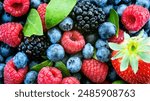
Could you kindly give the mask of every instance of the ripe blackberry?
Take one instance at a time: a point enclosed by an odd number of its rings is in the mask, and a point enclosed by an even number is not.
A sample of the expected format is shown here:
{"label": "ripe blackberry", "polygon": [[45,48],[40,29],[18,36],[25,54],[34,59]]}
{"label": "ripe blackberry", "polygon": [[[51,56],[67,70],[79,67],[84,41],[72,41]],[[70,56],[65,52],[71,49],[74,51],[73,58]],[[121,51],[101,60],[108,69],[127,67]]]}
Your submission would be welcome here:
{"label": "ripe blackberry", "polygon": [[80,0],[74,8],[71,14],[71,16],[75,22],[75,28],[76,28],[81,31],[87,33],[85,32],[89,32],[97,30],[97,29],[99,25],[100,24],[104,22],[106,18],[106,16],[102,9],[100,8],[95,4],[90,2],[90,0]]}
{"label": "ripe blackberry", "polygon": [[45,55],[46,51],[46,50],[49,46],[50,44],[48,40],[49,39],[45,37],[47,36],[33,36],[31,37],[24,37],[24,39],[21,43],[18,48],[18,51],[22,51],[28,55],[30,57],[36,58],[40,58],[40,57]]}

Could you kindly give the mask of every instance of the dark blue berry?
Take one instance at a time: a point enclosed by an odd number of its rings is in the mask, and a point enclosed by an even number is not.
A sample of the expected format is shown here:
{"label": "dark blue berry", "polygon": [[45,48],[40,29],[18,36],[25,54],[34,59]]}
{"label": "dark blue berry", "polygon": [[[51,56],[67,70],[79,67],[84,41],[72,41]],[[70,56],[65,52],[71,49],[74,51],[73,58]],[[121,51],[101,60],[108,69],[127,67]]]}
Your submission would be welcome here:
{"label": "dark blue berry", "polygon": [[95,46],[97,49],[103,47],[104,47],[108,48],[109,46],[108,47],[108,42],[101,39],[100,39],[96,41]]}
{"label": "dark blue berry", "polygon": [[148,9],[150,6],[150,1],[148,0],[136,0],[136,5],[139,5],[144,7]]}
{"label": "dark blue berry", "polygon": [[12,22],[14,19],[15,18],[11,15],[5,12],[4,12],[1,17],[2,24],[3,23]]}
{"label": "dark blue berry", "polygon": [[49,0],[43,0],[44,3],[49,3],[51,1]]}
{"label": "dark blue berry", "polygon": [[101,7],[103,7],[107,5],[107,1],[109,0],[99,0],[98,5]]}
{"label": "dark blue berry", "polygon": [[0,0],[0,15],[3,11],[3,4]]}
{"label": "dark blue berry", "polygon": [[5,65],[6,64],[0,63],[0,79],[4,78],[3,77],[3,73]]}
{"label": "dark blue berry", "polygon": [[58,61],[62,60],[64,58],[65,54],[64,48],[59,44],[52,44],[47,50],[47,55],[48,59],[55,62]]}
{"label": "dark blue berry", "polygon": [[109,6],[105,6],[104,5],[103,10],[105,13],[105,14],[109,15],[110,10],[113,8],[113,5],[107,5]]}
{"label": "dark blue berry", "polygon": [[92,34],[94,33],[90,34],[89,34],[85,36],[86,41],[87,43],[91,43],[93,46],[98,38],[98,34]]}
{"label": "dark blue berry", "polygon": [[59,25],[59,28],[63,31],[70,31],[73,27],[73,20],[69,17],[65,18]]}
{"label": "dark blue berry", "polygon": [[82,78],[82,75],[79,73],[74,73],[73,76],[77,78],[79,80],[83,79]]}
{"label": "dark blue berry", "polygon": [[118,12],[119,16],[122,16],[124,10],[126,9],[127,5],[123,4],[122,4],[120,5],[119,5],[117,9],[117,14]]}
{"label": "dark blue berry", "polygon": [[6,58],[5,63],[6,63],[11,60],[14,56],[10,56]]}
{"label": "dark blue berry", "polygon": [[0,55],[0,63],[4,62],[4,60],[3,56]]}
{"label": "dark blue berry", "polygon": [[38,73],[35,71],[31,71],[27,73],[24,81],[25,84],[34,84],[36,81]]}
{"label": "dark blue berry", "polygon": [[112,82],[118,79],[119,77],[114,69],[115,68],[111,68],[110,67],[109,72],[107,76],[107,79]]}
{"label": "dark blue berry", "polygon": [[30,3],[31,7],[34,8],[38,8],[38,6],[42,3],[41,0],[31,0]]}
{"label": "dark blue berry", "polygon": [[22,68],[26,67],[28,62],[28,58],[26,54],[22,52],[19,52],[14,56],[13,61],[15,65],[18,69],[21,68]]}
{"label": "dark blue berry", "polygon": [[120,0],[108,0],[108,3],[111,4],[117,5],[118,4],[122,1]]}
{"label": "dark blue berry", "polygon": [[116,26],[113,24],[109,22],[104,22],[106,23],[101,24],[98,29],[99,34],[102,39],[104,39],[104,40],[109,38],[115,35],[116,33]]}
{"label": "dark blue berry", "polygon": [[70,58],[69,58],[67,62],[67,66],[68,70],[72,73],[76,73],[80,71],[82,63],[81,59],[78,57],[72,57]]}
{"label": "dark blue berry", "polygon": [[6,44],[2,43],[0,46],[0,53],[3,57],[7,57],[10,56],[12,49],[11,51],[11,47]]}
{"label": "dark blue berry", "polygon": [[84,47],[82,52],[85,59],[88,59],[92,57],[94,53],[94,47],[89,43],[87,43]]}
{"label": "dark blue berry", "polygon": [[98,49],[96,53],[96,55],[97,59],[103,62],[108,62],[110,58],[110,50],[108,48],[102,47]]}
{"label": "dark blue berry", "polygon": [[31,69],[31,68],[39,63],[40,62],[35,61],[31,61],[29,64],[29,68]]}
{"label": "dark blue berry", "polygon": [[53,28],[48,31],[48,36],[50,40],[50,42],[54,44],[55,43],[59,42],[59,41],[61,38],[61,31],[57,28]]}

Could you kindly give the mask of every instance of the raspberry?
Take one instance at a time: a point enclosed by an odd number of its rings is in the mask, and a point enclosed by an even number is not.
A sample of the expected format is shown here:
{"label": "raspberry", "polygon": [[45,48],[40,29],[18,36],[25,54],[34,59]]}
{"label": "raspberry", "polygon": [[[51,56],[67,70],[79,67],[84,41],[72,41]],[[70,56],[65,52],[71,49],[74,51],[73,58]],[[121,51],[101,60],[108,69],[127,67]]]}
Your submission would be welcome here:
{"label": "raspberry", "polygon": [[124,38],[124,31],[120,29],[119,32],[118,36],[114,36],[108,39],[109,43],[110,42],[118,43],[118,44],[122,42],[123,42]]}
{"label": "raspberry", "polygon": [[146,23],[148,20],[150,16],[150,14],[148,10],[148,9],[145,8],[141,6],[135,5],[131,5],[127,7],[124,11],[122,17],[122,23],[124,24],[125,28],[131,32],[136,32],[140,30]]}
{"label": "raspberry", "polygon": [[64,32],[63,37],[62,35],[61,43],[67,53],[72,54],[74,54],[82,50],[85,44],[85,41],[83,36],[77,31],[67,31],[69,32]]}
{"label": "raspberry", "polygon": [[45,67],[41,69],[38,75],[38,84],[60,84],[62,80],[62,76],[61,71],[56,68],[52,67]]}
{"label": "raspberry", "polygon": [[12,59],[8,62],[7,63],[4,68],[4,83],[7,84],[19,84],[23,82],[26,74],[28,70],[28,69],[27,65],[25,68],[19,69],[16,68],[13,62],[13,59]]}
{"label": "raspberry", "polygon": [[62,84],[80,84],[80,82],[77,78],[73,77],[67,77],[62,80]]}
{"label": "raspberry", "polygon": [[37,10],[39,14],[41,19],[44,32],[46,32],[47,28],[46,29],[45,17],[47,4],[45,3],[41,4],[40,4]]}
{"label": "raspberry", "polygon": [[16,47],[20,44],[21,40],[21,32],[23,28],[21,24],[12,22],[11,23],[7,23],[0,25],[0,41],[1,41],[11,46],[12,47]]}
{"label": "raspberry", "polygon": [[19,17],[27,13],[29,9],[30,1],[28,0],[4,0],[4,7],[5,11],[12,15],[12,16]]}
{"label": "raspberry", "polygon": [[86,77],[87,75],[87,79],[88,77],[92,82],[96,83],[100,83],[104,82],[108,73],[108,68],[107,64],[94,59],[86,59],[88,60],[84,60],[82,66],[81,70]]}

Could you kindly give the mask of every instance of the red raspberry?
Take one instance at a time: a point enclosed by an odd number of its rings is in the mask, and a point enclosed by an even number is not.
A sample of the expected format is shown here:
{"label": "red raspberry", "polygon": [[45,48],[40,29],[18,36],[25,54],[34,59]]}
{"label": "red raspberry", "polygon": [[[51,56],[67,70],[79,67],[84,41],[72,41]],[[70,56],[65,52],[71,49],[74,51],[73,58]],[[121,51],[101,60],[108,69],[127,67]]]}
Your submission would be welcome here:
{"label": "red raspberry", "polygon": [[84,60],[82,66],[81,70],[85,76],[87,76],[92,82],[97,83],[101,83],[105,81],[103,80],[105,80],[108,73],[108,68],[107,64],[94,59],[86,59],[88,60]]}
{"label": "red raspberry", "polygon": [[47,4],[45,3],[41,4],[40,4],[37,10],[39,14],[41,19],[44,32],[48,31],[47,30],[45,21],[45,17]]}
{"label": "red raspberry", "polygon": [[7,63],[4,68],[4,83],[7,84],[19,84],[23,82],[25,77],[28,70],[28,69],[27,65],[25,68],[17,69],[14,64],[13,61],[13,59],[12,59],[8,62]]}
{"label": "red raspberry", "polygon": [[110,42],[118,43],[118,44],[122,42],[123,42],[124,38],[124,31],[120,29],[119,32],[118,36],[114,36],[108,39],[109,43]]}
{"label": "red raspberry", "polygon": [[62,35],[61,43],[67,53],[72,54],[74,54],[82,50],[85,44],[85,41],[83,36],[77,31],[67,31],[69,32],[64,32],[63,37]]}
{"label": "red raspberry", "polygon": [[80,82],[77,78],[73,77],[67,77],[62,80],[62,84],[80,84]]}
{"label": "red raspberry", "polygon": [[38,75],[38,84],[60,84],[62,80],[62,76],[61,71],[56,68],[52,67],[45,67],[41,69]]}
{"label": "red raspberry", "polygon": [[140,30],[146,23],[149,19],[150,15],[149,11],[147,11],[149,10],[141,6],[135,5],[131,5],[127,7],[124,11],[122,17],[122,22],[128,31],[129,30],[131,32],[136,32]]}
{"label": "red raspberry", "polygon": [[19,17],[27,13],[29,9],[30,3],[30,1],[28,0],[4,0],[4,7],[5,11],[11,14],[12,16]]}
{"label": "red raspberry", "polygon": [[20,23],[16,23],[10,22],[12,23],[7,23],[0,25],[0,41],[1,41],[13,47],[16,47],[20,44],[21,40],[21,32],[23,28],[21,24]]}

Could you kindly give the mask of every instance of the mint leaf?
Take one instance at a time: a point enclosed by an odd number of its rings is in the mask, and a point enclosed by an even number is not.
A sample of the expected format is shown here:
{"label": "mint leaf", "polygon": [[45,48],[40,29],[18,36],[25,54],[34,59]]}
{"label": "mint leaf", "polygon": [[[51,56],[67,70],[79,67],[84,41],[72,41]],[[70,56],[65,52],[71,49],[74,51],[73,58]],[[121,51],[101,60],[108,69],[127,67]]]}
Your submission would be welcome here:
{"label": "mint leaf", "polygon": [[110,15],[108,19],[109,22],[113,23],[116,27],[117,33],[116,34],[118,37],[119,31],[119,17],[117,12],[113,9],[110,10]]}
{"label": "mint leaf", "polygon": [[31,9],[27,18],[26,24],[25,25],[23,29],[23,32],[24,36],[30,37],[30,36],[34,35],[38,35],[39,36],[43,35],[43,31],[42,24],[40,17],[36,9]]}
{"label": "mint leaf", "polygon": [[52,66],[53,64],[54,63],[48,60],[45,61],[39,64],[32,67],[31,70],[34,70],[38,72],[44,67],[48,66]]}
{"label": "mint leaf", "polygon": [[77,1],[78,0],[51,0],[47,7],[46,8],[46,15],[45,20],[47,28],[49,29],[55,26],[67,17],[72,10],[75,5]]}
{"label": "mint leaf", "polygon": [[63,62],[60,61],[55,63],[55,67],[59,69],[62,73],[63,77],[66,77],[71,75],[69,71]]}

